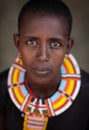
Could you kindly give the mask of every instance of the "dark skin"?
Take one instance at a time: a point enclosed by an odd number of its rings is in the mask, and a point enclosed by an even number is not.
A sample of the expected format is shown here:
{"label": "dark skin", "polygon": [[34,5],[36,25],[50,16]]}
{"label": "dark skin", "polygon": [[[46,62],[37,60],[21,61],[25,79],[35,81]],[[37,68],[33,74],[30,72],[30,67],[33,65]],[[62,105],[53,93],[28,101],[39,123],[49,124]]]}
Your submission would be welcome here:
{"label": "dark skin", "polygon": [[67,23],[65,18],[61,16],[59,17],[53,15],[47,16],[49,15],[42,16],[39,14],[30,15],[32,14],[26,14],[21,25],[20,32],[20,34],[15,34],[14,37],[15,44],[18,50],[21,54],[22,61],[26,70],[26,79],[28,84],[30,84],[30,86],[34,94],[38,96],[40,98],[46,98],[51,96],[57,89],[61,80],[60,68],[64,61],[64,59],[65,55],[69,53],[73,45],[73,40],[68,37],[68,32]]}

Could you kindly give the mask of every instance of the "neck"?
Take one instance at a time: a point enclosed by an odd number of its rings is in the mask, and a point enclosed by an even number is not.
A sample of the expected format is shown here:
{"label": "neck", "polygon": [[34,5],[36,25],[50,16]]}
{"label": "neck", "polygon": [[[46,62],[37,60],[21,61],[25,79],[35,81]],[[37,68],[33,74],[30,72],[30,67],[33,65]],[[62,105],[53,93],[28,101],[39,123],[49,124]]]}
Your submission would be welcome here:
{"label": "neck", "polygon": [[57,81],[56,79],[56,81],[45,84],[40,84],[34,83],[30,81],[30,84],[27,80],[26,82],[26,86],[28,86],[29,87],[31,92],[36,96],[39,98],[45,99],[53,95],[57,90],[59,86],[60,82],[60,78],[59,77]]}

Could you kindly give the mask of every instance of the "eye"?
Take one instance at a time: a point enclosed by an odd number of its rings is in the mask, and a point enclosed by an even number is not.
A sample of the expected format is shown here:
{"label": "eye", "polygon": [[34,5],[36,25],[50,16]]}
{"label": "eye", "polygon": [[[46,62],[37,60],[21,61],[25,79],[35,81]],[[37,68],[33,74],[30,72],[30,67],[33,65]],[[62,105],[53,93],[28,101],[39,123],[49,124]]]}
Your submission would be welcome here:
{"label": "eye", "polygon": [[30,39],[25,42],[27,44],[25,45],[32,46],[37,46],[37,44],[38,44],[36,39]]}
{"label": "eye", "polygon": [[27,46],[28,45],[32,45],[33,46],[37,45],[37,42],[33,40],[28,40],[30,41],[26,41]]}
{"label": "eye", "polygon": [[61,44],[57,42],[53,42],[52,41],[51,46],[59,47],[60,45]]}
{"label": "eye", "polygon": [[62,43],[60,41],[56,40],[50,42],[50,46],[53,48],[58,48],[62,46]]}

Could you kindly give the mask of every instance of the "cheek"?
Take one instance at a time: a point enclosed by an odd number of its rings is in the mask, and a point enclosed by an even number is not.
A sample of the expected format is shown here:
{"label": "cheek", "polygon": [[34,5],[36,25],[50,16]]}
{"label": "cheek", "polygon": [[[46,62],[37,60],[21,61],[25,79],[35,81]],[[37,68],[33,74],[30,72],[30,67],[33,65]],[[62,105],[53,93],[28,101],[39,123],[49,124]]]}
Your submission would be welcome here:
{"label": "cheek", "polygon": [[29,50],[23,50],[21,51],[22,61],[24,66],[26,69],[29,65],[30,67],[30,63],[31,65],[34,59],[33,56],[34,58],[34,54],[29,52]]}
{"label": "cheek", "polygon": [[58,71],[59,70],[64,61],[64,60],[60,58],[58,59],[59,58],[55,59],[55,67]]}
{"label": "cheek", "polygon": [[59,68],[60,68],[64,61],[65,54],[64,53],[62,54],[63,53],[59,53],[54,56],[52,56],[53,62],[53,64],[56,66],[54,67],[58,69]]}

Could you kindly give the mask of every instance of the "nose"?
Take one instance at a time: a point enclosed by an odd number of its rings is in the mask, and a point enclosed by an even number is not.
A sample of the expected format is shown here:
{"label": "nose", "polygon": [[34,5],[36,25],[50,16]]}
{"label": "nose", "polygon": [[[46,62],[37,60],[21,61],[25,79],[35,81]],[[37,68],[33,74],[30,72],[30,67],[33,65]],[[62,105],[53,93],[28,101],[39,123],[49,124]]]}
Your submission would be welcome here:
{"label": "nose", "polygon": [[46,61],[47,62],[49,60],[48,49],[46,45],[42,45],[38,48],[37,55],[37,60],[38,60],[42,62]]}

